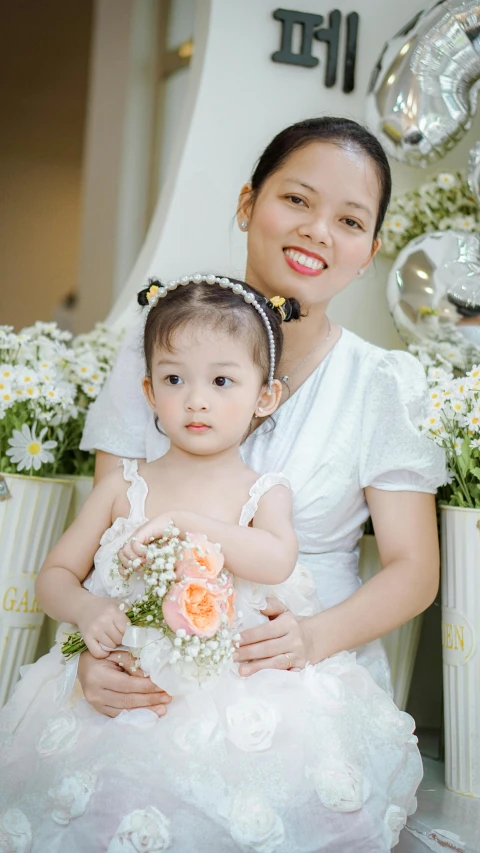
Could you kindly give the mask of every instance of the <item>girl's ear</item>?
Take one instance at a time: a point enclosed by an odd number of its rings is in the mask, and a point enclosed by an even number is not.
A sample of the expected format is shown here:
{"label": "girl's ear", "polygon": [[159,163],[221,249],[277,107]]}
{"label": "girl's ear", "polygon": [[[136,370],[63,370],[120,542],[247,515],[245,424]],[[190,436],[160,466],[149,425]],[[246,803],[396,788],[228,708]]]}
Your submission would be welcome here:
{"label": "girl's ear", "polygon": [[149,376],[144,376],[142,383],[142,388],[148,403],[152,410],[155,410],[155,401],[151,379]]}
{"label": "girl's ear", "polygon": [[246,229],[244,225],[242,228],[242,223],[248,223],[252,211],[253,201],[252,188],[250,184],[245,184],[242,188],[239,195],[237,207],[237,212],[236,216],[238,225],[242,231]]}
{"label": "girl's ear", "polygon": [[257,401],[255,412],[255,416],[260,417],[267,417],[273,414],[276,410],[281,402],[282,390],[282,386],[280,380],[273,380],[272,387],[270,393],[265,385]]}

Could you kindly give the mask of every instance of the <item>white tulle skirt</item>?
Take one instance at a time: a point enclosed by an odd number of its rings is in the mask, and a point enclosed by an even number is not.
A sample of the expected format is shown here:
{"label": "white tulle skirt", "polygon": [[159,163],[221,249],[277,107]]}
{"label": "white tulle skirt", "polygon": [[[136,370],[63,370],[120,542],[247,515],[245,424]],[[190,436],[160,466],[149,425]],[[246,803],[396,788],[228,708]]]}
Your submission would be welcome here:
{"label": "white tulle skirt", "polygon": [[65,668],[58,645],[25,671],[12,699],[0,714],[0,852],[5,853],[136,853],[169,850],[173,853],[219,853],[247,851],[262,853],[310,853],[342,851],[350,853],[383,853],[395,845],[407,815],[415,809],[415,792],[423,773],[411,716],[399,711],[354,654],[342,653],[299,672],[267,670],[243,680],[232,667],[212,688],[174,698],[163,719],[148,710],[123,711],[115,720],[99,714],[85,701],[78,683],[66,703],[59,706]]}

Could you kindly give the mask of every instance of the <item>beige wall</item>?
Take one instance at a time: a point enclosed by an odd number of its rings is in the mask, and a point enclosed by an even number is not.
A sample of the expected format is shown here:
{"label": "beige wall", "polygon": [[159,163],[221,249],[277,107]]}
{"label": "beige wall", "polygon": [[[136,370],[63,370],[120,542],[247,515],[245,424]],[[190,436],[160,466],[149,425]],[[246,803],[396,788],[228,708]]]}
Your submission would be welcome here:
{"label": "beige wall", "polygon": [[9,323],[18,328],[39,319],[50,320],[58,299],[76,288],[80,213],[81,172],[93,2],[85,0],[0,0],[0,323]]}

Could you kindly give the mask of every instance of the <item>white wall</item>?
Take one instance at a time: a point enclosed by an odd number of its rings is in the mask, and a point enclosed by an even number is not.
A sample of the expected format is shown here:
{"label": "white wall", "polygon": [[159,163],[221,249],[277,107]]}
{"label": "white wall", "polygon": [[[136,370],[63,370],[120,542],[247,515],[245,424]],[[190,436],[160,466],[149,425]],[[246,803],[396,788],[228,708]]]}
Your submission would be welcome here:
{"label": "white wall", "polygon": [[[345,95],[339,81],[333,89],[326,89],[323,84],[325,45],[316,42],[312,50],[321,60],[320,66],[311,69],[271,62],[271,54],[280,48],[281,24],[271,16],[278,4],[275,0],[196,0],[195,52],[189,75],[189,94],[182,105],[183,117],[175,140],[159,202],[145,243],[132,272],[108,319],[119,326],[128,325],[135,316],[135,294],[151,273],[166,279],[197,270],[215,270],[242,277],[245,264],[245,238],[232,223],[239,188],[248,180],[254,162],[274,134],[292,122],[319,114],[335,114],[363,120],[365,94],[371,71],[384,43],[424,5],[424,0],[381,0],[343,0],[321,5],[325,14],[335,7],[346,13],[359,11],[360,23],[355,92]],[[356,281],[331,304],[330,317],[371,341],[387,347],[401,345],[386,308],[385,283],[389,264],[381,258],[364,278]],[[397,192],[424,179],[426,172],[395,164],[394,173]],[[468,147],[477,136],[474,128],[463,143],[441,163],[441,169],[463,165]],[[319,0],[289,0],[288,7],[306,12],[319,13]]]}
{"label": "white wall", "polygon": [[93,36],[90,63],[90,77],[83,175],[83,197],[78,276],[79,304],[75,319],[76,331],[86,331],[108,311],[113,301],[122,290],[135,262],[147,229],[148,191],[156,89],[157,18],[158,0],[95,0]]}
{"label": "white wall", "polygon": [[[183,107],[188,97],[188,90],[192,65],[180,69],[170,75],[166,80],[163,107],[158,116],[162,131],[158,139],[160,150],[157,155],[159,160],[158,179],[158,191],[162,188],[167,177],[172,151],[177,139],[182,120]],[[169,18],[165,41],[165,47],[172,50],[177,48],[185,42],[193,38],[195,26],[195,0],[171,0]]]}

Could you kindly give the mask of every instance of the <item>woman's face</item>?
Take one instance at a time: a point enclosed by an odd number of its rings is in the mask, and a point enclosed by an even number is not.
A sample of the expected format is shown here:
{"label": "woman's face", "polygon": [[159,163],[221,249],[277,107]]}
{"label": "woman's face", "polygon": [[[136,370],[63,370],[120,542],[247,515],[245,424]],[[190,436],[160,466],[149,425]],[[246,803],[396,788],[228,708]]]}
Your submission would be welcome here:
{"label": "woman's face", "polygon": [[380,197],[380,187],[374,165],[368,157],[356,148],[321,142],[312,142],[290,155],[282,167],[268,178],[253,202],[248,186],[243,188],[240,198],[238,219],[248,221],[248,251],[246,280],[270,298],[277,294],[296,298],[305,307],[327,302],[368,266],[380,244],[379,240],[374,241],[374,230]]}

